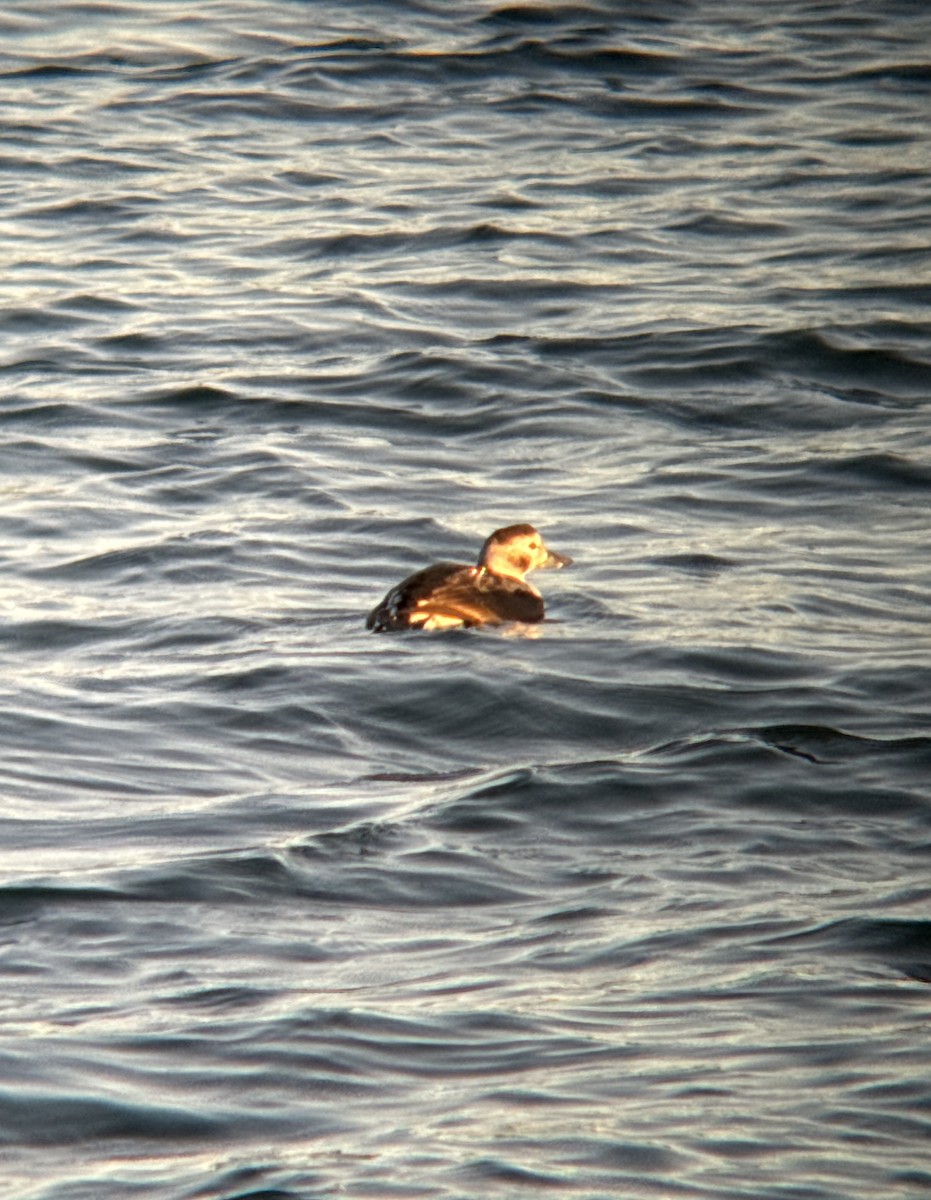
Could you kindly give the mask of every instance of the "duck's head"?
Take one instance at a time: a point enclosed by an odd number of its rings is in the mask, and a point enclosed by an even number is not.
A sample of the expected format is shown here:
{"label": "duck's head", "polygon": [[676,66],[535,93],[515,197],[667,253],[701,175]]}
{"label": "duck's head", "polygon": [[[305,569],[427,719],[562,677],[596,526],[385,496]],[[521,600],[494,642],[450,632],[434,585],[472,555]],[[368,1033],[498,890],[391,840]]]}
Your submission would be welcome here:
{"label": "duck's head", "polygon": [[497,530],[486,539],[477,564],[492,573],[522,580],[529,571],[543,567],[560,568],[571,564],[572,559],[549,550],[539,532],[530,524],[517,524]]}

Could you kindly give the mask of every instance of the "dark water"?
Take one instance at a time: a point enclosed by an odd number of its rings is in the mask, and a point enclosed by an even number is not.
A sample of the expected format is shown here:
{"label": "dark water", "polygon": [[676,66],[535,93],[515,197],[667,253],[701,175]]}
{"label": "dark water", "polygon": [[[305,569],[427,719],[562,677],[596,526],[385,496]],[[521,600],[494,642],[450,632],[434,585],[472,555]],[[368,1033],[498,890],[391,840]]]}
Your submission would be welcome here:
{"label": "dark water", "polygon": [[[931,67],[931,9],[915,3],[380,3],[29,4],[15,0],[0,15],[2,510],[0,1196],[5,1200],[276,1200],[324,1197],[663,1197],[888,1200],[931,1190],[931,555]],[[535,632],[367,636],[363,615],[398,577],[435,558],[471,559],[487,532],[510,521],[534,521],[576,567],[540,579],[552,620]]]}

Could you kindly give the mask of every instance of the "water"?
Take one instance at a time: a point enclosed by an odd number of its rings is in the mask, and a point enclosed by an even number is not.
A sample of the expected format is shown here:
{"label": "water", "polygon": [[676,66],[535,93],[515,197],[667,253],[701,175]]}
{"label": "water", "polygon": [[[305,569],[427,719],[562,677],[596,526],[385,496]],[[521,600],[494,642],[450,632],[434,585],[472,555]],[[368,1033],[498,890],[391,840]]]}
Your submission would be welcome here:
{"label": "water", "polygon": [[[0,18],[2,505],[0,1196],[5,1200],[275,1200],[331,1197],[695,1197],[710,1200],[887,1200],[928,1194],[931,768],[929,147],[931,18],[924,4],[325,4],[293,0],[34,5],[13,1]],[[367,636],[363,616],[397,578],[438,557],[471,560],[492,528],[532,520],[575,567],[538,577],[552,618],[538,630]]]}

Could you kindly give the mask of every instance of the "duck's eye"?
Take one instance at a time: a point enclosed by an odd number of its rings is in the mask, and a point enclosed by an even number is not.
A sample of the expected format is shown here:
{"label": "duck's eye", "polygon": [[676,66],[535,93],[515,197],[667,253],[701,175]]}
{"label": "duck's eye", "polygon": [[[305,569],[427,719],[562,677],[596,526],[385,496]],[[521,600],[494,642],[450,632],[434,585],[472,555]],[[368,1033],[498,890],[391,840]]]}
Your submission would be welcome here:
{"label": "duck's eye", "polygon": [[539,544],[535,541],[531,541],[529,544],[529,548],[533,550],[537,549],[538,545]]}

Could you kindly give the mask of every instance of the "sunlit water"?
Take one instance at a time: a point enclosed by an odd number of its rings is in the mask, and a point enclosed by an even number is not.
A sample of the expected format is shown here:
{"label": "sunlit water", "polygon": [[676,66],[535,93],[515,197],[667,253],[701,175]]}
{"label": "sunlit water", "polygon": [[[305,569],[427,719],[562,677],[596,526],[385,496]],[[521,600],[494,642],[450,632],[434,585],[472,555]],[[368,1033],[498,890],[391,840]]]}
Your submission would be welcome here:
{"label": "sunlit water", "polygon": [[[225,1],[194,7],[165,3],[6,5],[0,19],[0,370],[2,374],[0,1195],[5,1200],[277,1200],[334,1196],[479,1198],[523,1195],[871,1200],[924,1195],[930,1187],[931,669],[929,526],[931,18],[925,4],[372,4]],[[491,529],[532,520],[575,567],[536,576],[552,618],[538,629],[372,637],[363,616],[394,581],[435,558],[471,560]]]}

